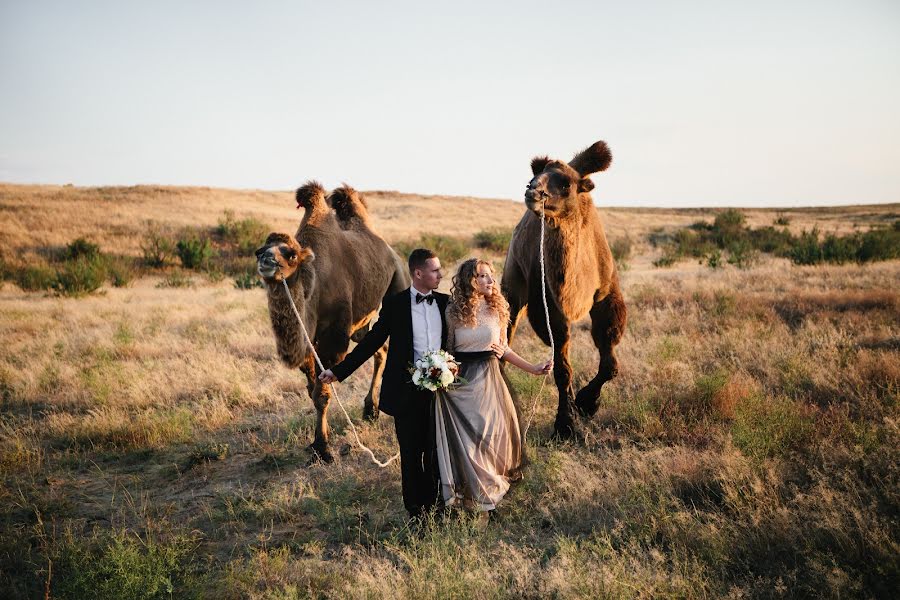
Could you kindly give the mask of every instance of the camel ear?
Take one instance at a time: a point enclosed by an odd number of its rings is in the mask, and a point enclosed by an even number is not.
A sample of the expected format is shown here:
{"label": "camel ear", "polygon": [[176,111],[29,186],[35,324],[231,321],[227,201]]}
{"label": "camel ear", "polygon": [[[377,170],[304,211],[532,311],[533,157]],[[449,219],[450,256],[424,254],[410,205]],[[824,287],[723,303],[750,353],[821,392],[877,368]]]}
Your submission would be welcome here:
{"label": "camel ear", "polygon": [[540,156],[532,159],[531,164],[531,169],[534,176],[536,176],[543,172],[545,168],[551,161],[547,156]]}
{"label": "camel ear", "polygon": [[578,192],[589,192],[594,189],[595,185],[590,179],[585,177],[581,179],[578,183]]}
{"label": "camel ear", "polygon": [[301,247],[299,253],[296,255],[298,262],[308,262],[310,263],[315,260],[315,255],[311,248]]}
{"label": "camel ear", "polygon": [[611,153],[606,143],[602,141],[598,141],[576,155],[568,165],[584,177],[592,173],[606,170],[611,163],[612,159]]}

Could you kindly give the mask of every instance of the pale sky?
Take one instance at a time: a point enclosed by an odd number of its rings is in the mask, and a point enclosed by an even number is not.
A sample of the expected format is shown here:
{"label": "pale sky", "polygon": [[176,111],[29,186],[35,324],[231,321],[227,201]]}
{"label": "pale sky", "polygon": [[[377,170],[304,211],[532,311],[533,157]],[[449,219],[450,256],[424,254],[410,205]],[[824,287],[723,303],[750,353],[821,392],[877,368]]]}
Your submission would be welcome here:
{"label": "pale sky", "polygon": [[791,206],[900,202],[900,3],[896,0],[655,2],[356,2],[57,2],[0,0],[0,181],[86,185],[162,184],[288,190],[313,177],[331,188],[344,181],[359,189],[520,199],[530,176],[529,160],[538,153],[569,160],[577,150],[603,138],[615,156],[609,171],[593,176],[598,206]]}

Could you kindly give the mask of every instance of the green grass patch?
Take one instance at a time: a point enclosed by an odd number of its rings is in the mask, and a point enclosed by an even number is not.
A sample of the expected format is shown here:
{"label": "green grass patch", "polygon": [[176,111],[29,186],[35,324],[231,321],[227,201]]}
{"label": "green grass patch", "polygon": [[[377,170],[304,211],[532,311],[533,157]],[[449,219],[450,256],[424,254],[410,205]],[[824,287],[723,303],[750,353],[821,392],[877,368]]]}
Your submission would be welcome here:
{"label": "green grass patch", "polygon": [[784,397],[766,397],[755,393],[736,406],[734,420],[731,431],[734,443],[744,454],[756,459],[779,457],[801,449],[809,442],[814,432],[814,424],[812,419],[796,402]]}

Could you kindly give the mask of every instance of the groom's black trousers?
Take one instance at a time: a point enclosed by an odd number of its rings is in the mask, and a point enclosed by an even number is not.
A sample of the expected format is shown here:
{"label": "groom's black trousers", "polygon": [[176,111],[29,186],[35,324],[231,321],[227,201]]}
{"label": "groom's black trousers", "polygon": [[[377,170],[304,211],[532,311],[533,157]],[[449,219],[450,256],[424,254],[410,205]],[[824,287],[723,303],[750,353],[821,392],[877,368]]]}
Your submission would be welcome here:
{"label": "groom's black trousers", "polygon": [[438,502],[438,484],[434,416],[433,410],[434,400],[434,393],[416,390],[409,409],[394,417],[395,428],[400,452],[403,503],[411,517],[417,517],[433,508]]}

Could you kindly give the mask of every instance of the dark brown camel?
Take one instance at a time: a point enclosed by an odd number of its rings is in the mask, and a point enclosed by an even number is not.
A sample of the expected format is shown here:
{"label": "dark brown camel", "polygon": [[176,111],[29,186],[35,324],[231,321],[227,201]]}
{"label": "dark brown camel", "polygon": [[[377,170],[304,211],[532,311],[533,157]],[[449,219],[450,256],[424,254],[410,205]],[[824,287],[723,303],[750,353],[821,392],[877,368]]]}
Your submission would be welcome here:
{"label": "dark brown camel", "polygon": [[[344,186],[337,189],[326,199],[325,190],[316,182],[309,182],[296,191],[297,204],[306,210],[295,237],[282,233],[270,233],[264,246],[257,250],[258,270],[266,285],[271,320],[280,358],[289,368],[298,368],[306,375],[308,392],[317,410],[317,422],[312,449],[326,462],[333,460],[328,448],[327,411],[332,391],[317,380],[318,367],[286,296],[282,280],[286,280],[297,308],[325,368],[330,368],[344,358],[351,338],[358,341],[365,334],[384,297],[401,291],[410,285],[408,271],[404,262],[371,227],[365,203],[354,189]],[[378,415],[378,393],[387,347],[375,353],[373,378],[364,405],[364,417],[373,421]]]}
{"label": "dark brown camel", "polygon": [[[545,265],[550,326],[555,344],[554,377],[560,398],[554,429],[556,436],[567,438],[576,433],[574,415],[593,416],[598,409],[602,385],[617,375],[618,367],[614,351],[624,332],[626,323],[626,309],[620,288],[617,270],[598,214],[590,194],[594,186],[588,175],[607,169],[613,159],[607,145],[600,140],[578,154],[568,163],[543,157],[535,157],[531,163],[533,177],[526,188],[525,199],[528,209],[514,230],[506,259],[501,285],[510,306],[508,337],[511,343],[522,309],[527,308],[529,322],[540,339],[550,346],[543,305],[539,250],[541,230],[541,206],[545,216]],[[572,371],[568,358],[570,339],[570,325],[589,314],[591,319],[591,335],[599,353],[599,366],[596,376],[575,395],[572,384]]]}

